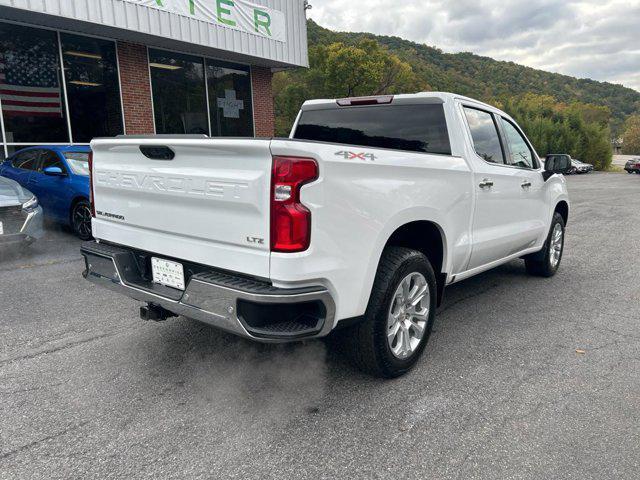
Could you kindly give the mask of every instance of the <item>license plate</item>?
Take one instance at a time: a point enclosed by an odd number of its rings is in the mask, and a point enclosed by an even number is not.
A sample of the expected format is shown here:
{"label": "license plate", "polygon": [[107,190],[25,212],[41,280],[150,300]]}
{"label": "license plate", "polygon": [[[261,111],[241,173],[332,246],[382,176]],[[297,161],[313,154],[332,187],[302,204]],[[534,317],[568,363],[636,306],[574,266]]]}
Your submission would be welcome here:
{"label": "license plate", "polygon": [[153,281],[160,284],[181,290],[185,289],[183,264],[155,257],[152,257],[151,261]]}

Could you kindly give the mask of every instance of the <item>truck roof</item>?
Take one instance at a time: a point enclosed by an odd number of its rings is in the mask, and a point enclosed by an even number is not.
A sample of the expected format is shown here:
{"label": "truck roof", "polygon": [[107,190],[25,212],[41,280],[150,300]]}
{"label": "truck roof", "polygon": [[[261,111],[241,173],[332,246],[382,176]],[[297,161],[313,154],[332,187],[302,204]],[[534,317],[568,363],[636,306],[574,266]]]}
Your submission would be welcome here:
{"label": "truck roof", "polygon": [[380,99],[380,103],[406,104],[417,103],[448,103],[456,99],[461,99],[479,104],[491,109],[497,110],[495,107],[475,99],[448,92],[421,92],[413,94],[382,95],[367,97],[354,97],[339,99],[317,99],[305,101],[301,108],[303,110],[308,110],[332,108],[336,108],[339,106],[338,102],[371,100]]}

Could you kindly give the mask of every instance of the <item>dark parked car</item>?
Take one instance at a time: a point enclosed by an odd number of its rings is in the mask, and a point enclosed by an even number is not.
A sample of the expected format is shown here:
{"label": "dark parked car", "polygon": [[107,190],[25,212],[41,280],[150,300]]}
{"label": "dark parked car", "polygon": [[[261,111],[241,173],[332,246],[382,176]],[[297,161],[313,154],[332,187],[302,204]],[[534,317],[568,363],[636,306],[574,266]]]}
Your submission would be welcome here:
{"label": "dark parked car", "polygon": [[640,174],[640,158],[636,158],[627,161],[624,168],[626,172],[630,174],[633,173]]}
{"label": "dark parked car", "polygon": [[70,226],[79,238],[86,240],[91,239],[91,215],[89,187],[89,172],[88,163],[90,150],[88,146],[39,146],[22,149],[0,164],[0,175],[13,180],[36,195],[44,211],[45,218]]}

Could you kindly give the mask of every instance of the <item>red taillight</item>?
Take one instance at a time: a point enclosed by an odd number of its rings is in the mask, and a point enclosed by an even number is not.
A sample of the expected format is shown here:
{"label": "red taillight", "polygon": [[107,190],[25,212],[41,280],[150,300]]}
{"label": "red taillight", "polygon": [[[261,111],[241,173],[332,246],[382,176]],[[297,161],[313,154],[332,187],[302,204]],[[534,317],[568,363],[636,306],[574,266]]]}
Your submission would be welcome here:
{"label": "red taillight", "polygon": [[318,178],[318,165],[316,161],[308,158],[275,156],[273,160],[271,192],[271,250],[275,252],[298,252],[306,250],[309,246],[311,233],[311,213],[300,201],[300,190],[303,185]]}
{"label": "red taillight", "polygon": [[93,175],[93,152],[90,152],[88,162],[89,171],[90,193],[90,203],[91,213],[94,218],[96,217],[94,199]]}

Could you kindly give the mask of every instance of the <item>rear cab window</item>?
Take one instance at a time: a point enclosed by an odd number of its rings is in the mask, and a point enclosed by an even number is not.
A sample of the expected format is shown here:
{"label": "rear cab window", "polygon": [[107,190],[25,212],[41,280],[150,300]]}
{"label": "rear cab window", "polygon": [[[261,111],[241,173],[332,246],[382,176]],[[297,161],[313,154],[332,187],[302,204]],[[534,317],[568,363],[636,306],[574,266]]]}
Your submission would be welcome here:
{"label": "rear cab window", "polygon": [[406,104],[394,105],[383,105],[338,107],[318,110],[304,110],[299,119],[293,138],[297,139],[376,148],[382,148],[434,154],[451,155],[451,148],[443,104]]}

